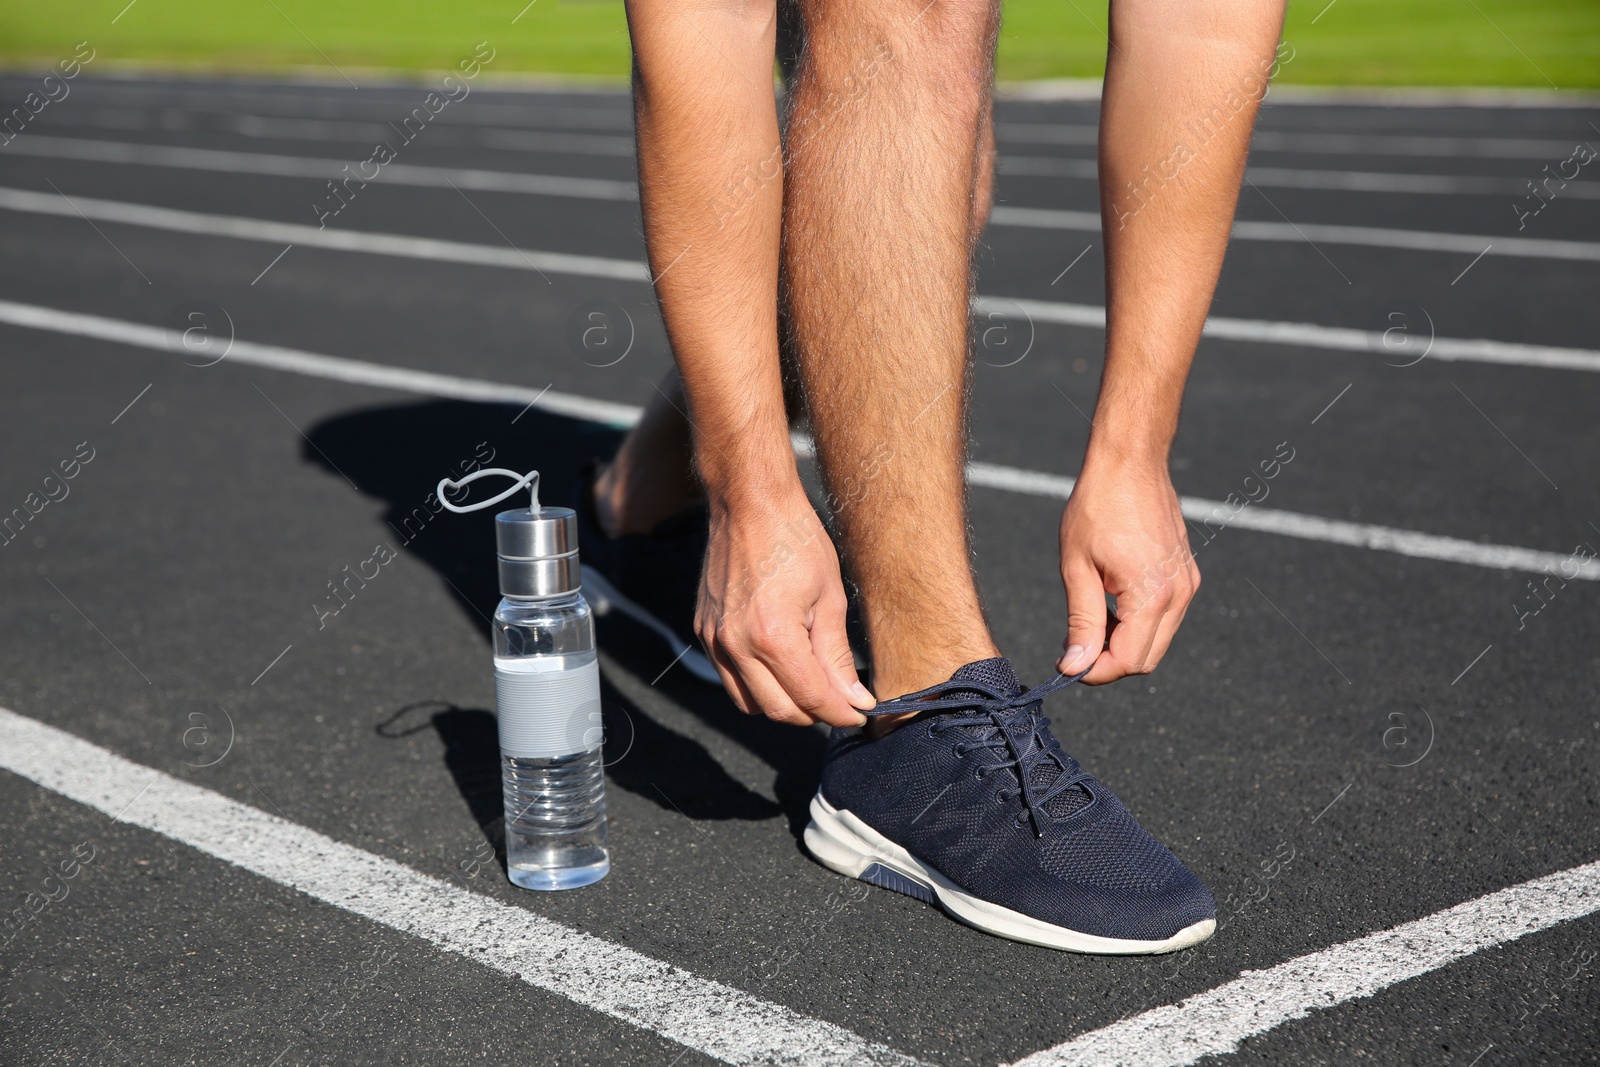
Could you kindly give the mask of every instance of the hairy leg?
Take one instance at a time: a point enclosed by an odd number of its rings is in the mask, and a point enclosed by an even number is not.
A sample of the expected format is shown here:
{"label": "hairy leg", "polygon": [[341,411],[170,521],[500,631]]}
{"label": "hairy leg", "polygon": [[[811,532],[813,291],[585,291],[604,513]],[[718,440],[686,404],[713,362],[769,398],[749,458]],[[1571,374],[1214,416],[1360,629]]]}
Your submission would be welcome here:
{"label": "hairy leg", "polygon": [[876,694],[883,699],[943,681],[965,662],[997,654],[983,615],[970,564],[964,481],[972,240],[979,224],[975,195],[984,167],[980,155],[990,95],[997,5],[987,0],[801,0],[804,38],[790,101],[782,270],[790,329],[846,564],[860,591],[872,653]]}
{"label": "hairy leg", "polygon": [[[648,532],[660,522],[701,501],[704,493],[692,470],[691,432],[681,381],[675,369],[666,373],[640,422],[625,437],[614,460],[602,471],[595,485],[596,508],[603,528],[610,536]],[[969,243],[975,247],[983,231],[991,208],[995,165],[995,149],[991,101],[985,93],[977,149],[975,186],[971,200]],[[794,85],[803,44],[804,28],[797,0],[780,0],[778,6],[777,59],[786,83]],[[786,399],[791,421],[801,420],[805,406],[795,389],[795,368],[785,366]],[[788,363],[793,359],[792,332],[781,322],[785,338],[784,354]]]}

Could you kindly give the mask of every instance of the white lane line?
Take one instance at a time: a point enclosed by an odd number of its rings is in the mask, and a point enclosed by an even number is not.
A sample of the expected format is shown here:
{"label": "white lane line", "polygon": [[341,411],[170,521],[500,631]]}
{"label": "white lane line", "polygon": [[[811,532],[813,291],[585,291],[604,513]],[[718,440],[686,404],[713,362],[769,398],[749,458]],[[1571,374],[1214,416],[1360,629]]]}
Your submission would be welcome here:
{"label": "white lane line", "polygon": [[996,137],[1003,142],[1091,146],[1098,145],[1098,126],[1094,124],[1076,123],[1031,123],[1002,121],[995,124]]}
{"label": "white lane line", "polygon": [[477,140],[484,147],[523,152],[580,154],[628,158],[634,157],[636,148],[635,140],[631,135],[621,136],[572,133],[530,130],[483,129]]}
{"label": "white lane line", "polygon": [[[1527,179],[1506,177],[1325,170],[1250,166],[1244,176],[1255,184],[1270,187],[1387,194],[1391,193],[1437,195],[1503,195],[1517,197],[1527,195]],[[1004,155],[1000,157],[998,167],[1002,175],[1098,180],[1098,163],[1093,159]],[[1600,183],[1571,181],[1560,192],[1560,197],[1576,199],[1600,199]]]}
{"label": "white lane line", "polygon": [[[1239,220],[1234,225],[1231,240],[1274,242],[1314,242],[1419,251],[1477,254],[1489,243],[1494,243],[1497,255],[1577,261],[1600,262],[1600,242],[1456,234],[1344,225]],[[1100,232],[1100,215],[1096,212],[1003,206],[991,210],[990,224],[1024,228]]]}
{"label": "white lane line", "polygon": [[[162,146],[36,135],[16,141],[10,150],[24,154],[120,164],[137,164],[260,176],[358,180],[359,175],[351,161],[260,153]],[[1600,262],[1600,243],[1536,238],[1497,237],[1327,224],[1236,221],[1232,240],[1275,242],[1310,241],[1408,250],[1476,253],[1493,241],[1503,255]],[[519,173],[504,171],[393,163],[381,168],[371,184],[395,184],[434,188],[456,186],[470,190],[633,202],[639,198],[635,182]],[[1023,228],[1100,232],[1100,213],[1000,205],[991,210],[990,224]]]}
{"label": "white lane line", "polygon": [[[342,382],[452,399],[536,406],[551,413],[621,427],[634,425],[643,408],[563,393],[377,364],[365,361],[234,339],[223,360]],[[0,300],[0,323],[100,340],[177,354],[183,347],[165,328],[69,312]]]}
{"label": "white lane line", "polygon": [[[306,178],[363,182],[357,161],[238,151],[154,145],[38,135],[14,140],[6,149],[13,154],[119,164],[145,165],[257,176]],[[383,166],[370,183],[446,188],[453,182],[459,187],[474,190],[617,201],[637,201],[638,195],[635,182],[579,177],[525,174],[507,171],[440,167],[395,162]]]}
{"label": "white lane line", "polygon": [[108,814],[120,810],[121,821],[159,834],[337,908],[429,942],[435,946],[731,1064],[791,1063],[799,1065],[896,1064],[910,1067],[918,1061],[841,1028],[542,917],[535,912],[487,898],[122,757],[33,719],[0,707],[0,766],[78,803]]}
{"label": "white lane line", "polygon": [[1034,177],[1059,177],[1090,180],[1098,180],[1098,162],[1095,158],[1039,157],[1002,154],[997,159],[997,171],[1002,175]]}
{"label": "white lane line", "polygon": [[1472,954],[1600,911],[1600,863],[1590,863],[1504,889],[1431,915],[1262,970],[1243,972],[1237,979],[1176,1004],[1153,1009],[1019,1060],[1011,1067],[1182,1067],[1206,1057],[1234,1052],[1242,1040],[1353,999],[1371,997],[1401,981],[1423,975]]}
{"label": "white lane line", "polygon": [[[80,198],[74,202],[83,215],[104,221],[203,236],[276,243],[292,243],[340,251],[649,283],[648,266],[640,261],[545,252],[394,234],[320,229],[314,226],[200,213],[114,201]],[[1211,317],[1204,328],[1207,336],[1230,340],[1381,354],[1389,352],[1381,332],[1306,324]],[[1600,352],[1490,340],[1434,338],[1428,355],[1441,359],[1600,372]],[[1104,329],[1105,309],[1097,306],[980,296],[973,303],[977,313],[1007,315],[1020,308],[1035,321]],[[31,191],[0,187],[0,210],[73,217],[57,197]]]}
{"label": "white lane line", "polygon": [[[1363,353],[1379,356],[1403,354],[1389,345],[1385,332],[1308,324],[1239,319],[1214,316],[1207,319],[1203,333],[1210,338]],[[1600,372],[1600,350],[1575,349],[1488,340],[1435,337],[1428,346],[1426,357],[1442,361],[1465,361],[1592,372]],[[1105,308],[1098,306],[979,295],[974,301],[974,311],[982,315],[1013,315],[1020,310],[1032,321],[1099,329],[1105,329]],[[1409,348],[1426,343],[1421,336],[1408,335],[1407,362],[1411,362]]]}
{"label": "white lane line", "polygon": [[[636,148],[632,135],[600,134],[545,130],[506,129],[467,125],[429,133],[428,143],[435,147],[483,146],[525,151],[632,157]],[[374,122],[288,118],[254,115],[207,115],[207,130],[213,121],[225,131],[252,138],[294,141],[391,142],[396,138],[395,128],[386,122]],[[175,131],[163,115],[146,127],[166,134]],[[97,128],[118,129],[117,125],[107,124]]]}
{"label": "white lane line", "polygon": [[[1566,579],[1600,580],[1600,558],[1585,559],[1571,576],[1561,567],[1578,562],[1569,554],[1477,542],[1375,525],[1354,523],[1253,506],[1236,511],[1222,501],[1186,496],[1179,498],[1184,515],[1194,521],[1359,548],[1483,567],[1543,573],[1556,570]],[[348,383],[461,400],[535,406],[553,413],[623,428],[633,425],[643,412],[640,407],[544,390],[384,365],[235,339],[225,358],[235,362]],[[164,328],[0,300],[0,323],[168,352],[179,351]],[[1070,477],[975,461],[967,469],[971,485],[1062,500],[1069,496],[1075,481]],[[800,455],[811,456],[811,445],[803,435],[795,435],[795,448]]]}
{"label": "white lane line", "polygon": [[[1257,130],[1252,138],[1252,151],[1379,156],[1410,156],[1541,160],[1566,158],[1579,143],[1589,143],[1588,138],[1570,140],[1361,133],[1346,134],[1325,132]],[[1001,142],[1092,146],[1097,144],[1098,127],[1090,124],[1071,124],[998,122],[995,129]]]}
{"label": "white lane line", "polygon": [[[312,225],[276,222],[233,216],[214,215],[114,201],[80,198],[73,202],[91,219],[195,235],[297,245],[342,251],[612,279],[634,282],[649,282],[648,270],[644,262],[510,248],[413,236],[318,228]],[[77,214],[56,197],[26,190],[0,188],[0,209],[28,213],[72,217]]]}
{"label": "white lane line", "polygon": [[[1570,553],[1549,552],[1504,545],[1482,543],[1383,526],[1335,520],[1283,510],[1247,506],[1236,511],[1225,502],[1190,496],[1179,496],[1183,516],[1199,524],[1209,520],[1219,528],[1234,527],[1257,532],[1487,568],[1542,573],[1554,570],[1567,577],[1562,565],[1577,566],[1576,578],[1600,581],[1600,559],[1586,559],[1581,563]],[[1066,500],[1076,480],[1069,477],[974,461],[967,467],[970,485],[1036,496]]]}
{"label": "white lane line", "polygon": [[[1600,104],[1600,97],[1586,91],[1533,89],[1395,87],[1397,88],[1313,86],[1273,83],[1269,102],[1277,108],[1332,107],[1367,110],[1369,123],[1405,118],[1398,109],[1482,109],[1590,109]],[[1013,82],[1000,81],[996,86],[996,99],[1010,101],[1097,104],[1101,97],[1102,78],[1053,78]]]}
{"label": "white lane line", "polygon": [[[114,130],[124,135],[131,129],[158,131],[162,133],[220,131],[250,138],[286,141],[393,142],[396,129],[385,122],[373,121],[286,118],[251,114],[206,114],[193,116],[201,121],[186,125],[184,112],[157,113],[129,111],[126,116],[105,113],[115,110],[102,108],[83,115],[73,125],[82,128]],[[428,135],[430,147],[478,146],[525,152],[581,154],[628,158],[635,154],[635,139],[631,136],[457,125]],[[128,121],[133,115],[144,121]]]}
{"label": "white lane line", "polygon": [[[0,767],[122,822],[147,829],[317,899],[733,1064],[784,1062],[809,1065],[918,1062],[847,1031],[517,908],[472,893],[122,757],[37,721],[0,707]],[[1364,998],[1480,951],[1600,910],[1600,863],[1591,863],[1511,887],[1393,928],[1253,972],[1175,1005],[1157,1008],[1026,1057],[1012,1067],[1078,1067],[1082,1065],[1185,1065],[1236,1050],[1242,1040],[1351,999]]]}
{"label": "white lane line", "polygon": [[[1442,195],[1508,195],[1516,197],[1528,195],[1527,179],[1486,176],[1464,176],[1378,172],[1312,170],[1292,168],[1249,167],[1245,175],[1258,184],[1276,187],[1358,192],[1435,194]],[[1561,190],[1561,196],[1576,199],[1600,199],[1600,183],[1573,181]]]}
{"label": "white lane line", "polygon": [[[325,87],[289,83],[265,93],[214,82],[194,90],[121,83],[84,81],[75,91],[81,94],[96,93],[75,106],[117,116],[164,115],[172,113],[213,115],[225,107],[250,108],[283,116],[337,119],[363,119],[386,122],[403,118],[422,101],[414,84],[369,85],[374,94],[363,100],[327,94]],[[481,84],[472,91],[476,98],[469,106],[451,109],[451,124],[587,129],[632,130],[633,116],[629,91],[596,90],[582,87],[565,87],[554,91],[554,97],[568,96],[569,103],[484,101],[483,96],[506,91]],[[599,100],[597,105],[570,103],[572,96]],[[383,89],[401,88],[401,94],[383,95]],[[150,102],[128,106],[129,101],[141,98]],[[521,94],[525,90],[510,90],[510,94]]]}
{"label": "white lane line", "polygon": [[1448,157],[1492,158],[1536,160],[1562,158],[1571,153],[1578,140],[1448,136],[1403,134],[1338,133],[1258,130],[1252,139],[1252,149],[1292,153]]}

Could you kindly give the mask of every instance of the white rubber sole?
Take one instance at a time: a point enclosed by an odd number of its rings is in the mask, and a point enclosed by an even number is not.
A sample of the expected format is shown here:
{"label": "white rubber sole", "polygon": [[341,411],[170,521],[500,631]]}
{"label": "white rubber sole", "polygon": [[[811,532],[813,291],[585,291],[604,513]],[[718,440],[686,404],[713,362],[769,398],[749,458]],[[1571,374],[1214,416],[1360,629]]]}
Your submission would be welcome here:
{"label": "white rubber sole", "polygon": [[720,687],[722,683],[720,675],[704,654],[687,643],[657,617],[620,593],[597,569],[580,563],[582,592],[596,614],[604,615],[613,610],[619,611],[656,633],[668,644],[680,663],[695,677],[703,681]]}
{"label": "white rubber sole", "polygon": [[[1137,940],[1102,937],[1055,926],[968,894],[846,810],[834,809],[819,792],[810,803],[811,821],[804,833],[805,846],[822,864],[839,873],[935,902],[950,915],[977,929],[1012,940],[1076,953],[1121,955],[1170,953],[1205,941],[1215,931],[1215,919],[1199,921],[1164,940]],[[902,878],[911,885],[897,884]]]}

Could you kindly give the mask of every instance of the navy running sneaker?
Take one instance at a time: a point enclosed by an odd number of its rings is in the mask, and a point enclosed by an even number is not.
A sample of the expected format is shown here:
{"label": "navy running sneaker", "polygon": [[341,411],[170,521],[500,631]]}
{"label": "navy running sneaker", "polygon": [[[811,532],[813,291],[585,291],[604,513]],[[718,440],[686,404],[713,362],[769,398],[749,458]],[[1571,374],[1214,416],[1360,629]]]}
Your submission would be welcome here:
{"label": "navy running sneaker", "polygon": [[694,507],[659,524],[647,535],[606,536],[595,510],[593,492],[596,470],[591,466],[584,469],[573,506],[578,518],[582,593],[598,616],[618,610],[660,636],[685,668],[700,680],[721,686],[720,674],[697,646],[693,625],[701,571],[709,535],[709,517],[705,506]]}
{"label": "navy running sneaker", "polygon": [[1164,954],[1208,939],[1215,927],[1215,904],[1209,891],[1171,852],[1144,830],[1108,788],[1083,771],[1052,735],[1040,699],[1083,676],[1061,676],[1025,692],[1006,658],[968,663],[943,684],[879,704],[869,715],[917,712],[896,729],[874,740],[860,728],[833,729],[804,841],[825,867],[933,903],[972,927],[1013,940],[1077,952],[1103,954]]}

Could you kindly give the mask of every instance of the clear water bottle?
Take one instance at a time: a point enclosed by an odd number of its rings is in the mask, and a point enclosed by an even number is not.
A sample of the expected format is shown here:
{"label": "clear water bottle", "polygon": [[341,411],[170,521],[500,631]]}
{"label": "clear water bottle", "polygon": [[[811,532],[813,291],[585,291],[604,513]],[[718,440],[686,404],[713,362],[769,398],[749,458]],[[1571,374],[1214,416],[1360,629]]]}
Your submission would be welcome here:
{"label": "clear water bottle", "polygon": [[608,874],[599,676],[591,611],[580,592],[576,515],[570,508],[522,508],[497,514],[496,531],[501,599],[493,618],[497,716],[501,754],[508,876],[515,885],[529,890],[560,890],[592,884]]}

